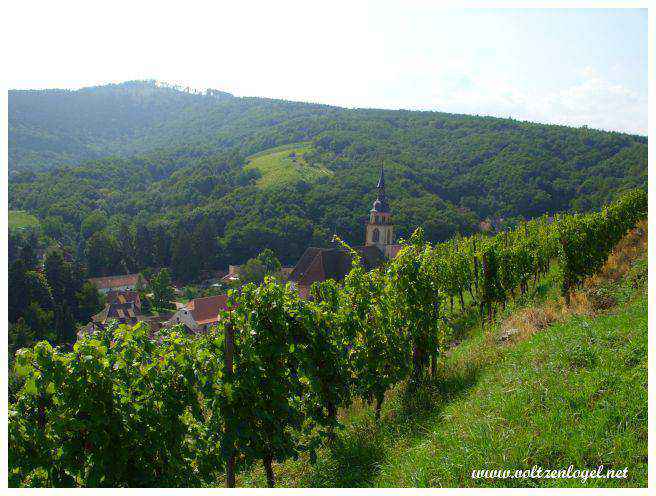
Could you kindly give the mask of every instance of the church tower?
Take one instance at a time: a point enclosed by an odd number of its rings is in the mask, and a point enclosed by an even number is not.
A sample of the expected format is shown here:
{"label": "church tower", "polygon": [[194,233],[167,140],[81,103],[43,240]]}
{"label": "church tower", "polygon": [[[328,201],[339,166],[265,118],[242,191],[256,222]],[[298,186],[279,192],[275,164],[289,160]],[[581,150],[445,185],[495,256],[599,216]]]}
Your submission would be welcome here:
{"label": "church tower", "polygon": [[394,226],[392,222],[391,213],[385,192],[385,187],[383,161],[381,161],[380,175],[377,186],[377,197],[370,212],[369,220],[366,225],[365,242],[365,246],[375,245],[388,257],[389,248],[394,242]]}

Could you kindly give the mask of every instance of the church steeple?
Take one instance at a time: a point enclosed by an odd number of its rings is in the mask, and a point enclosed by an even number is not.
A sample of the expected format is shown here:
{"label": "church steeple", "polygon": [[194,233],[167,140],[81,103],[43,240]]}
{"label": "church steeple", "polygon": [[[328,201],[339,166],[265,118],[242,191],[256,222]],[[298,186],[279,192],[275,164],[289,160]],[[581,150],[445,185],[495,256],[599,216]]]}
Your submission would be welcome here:
{"label": "church steeple", "polygon": [[387,201],[385,189],[384,168],[384,163],[381,158],[380,172],[379,179],[376,187],[377,189],[377,197],[373,205],[372,212],[390,213],[389,205]]}
{"label": "church steeple", "polygon": [[369,221],[366,226],[365,241],[365,246],[376,245],[383,253],[387,255],[387,247],[393,243],[393,226],[389,204],[386,196],[384,172],[384,163],[381,158],[380,173],[377,185],[377,197],[373,204],[370,214]]}

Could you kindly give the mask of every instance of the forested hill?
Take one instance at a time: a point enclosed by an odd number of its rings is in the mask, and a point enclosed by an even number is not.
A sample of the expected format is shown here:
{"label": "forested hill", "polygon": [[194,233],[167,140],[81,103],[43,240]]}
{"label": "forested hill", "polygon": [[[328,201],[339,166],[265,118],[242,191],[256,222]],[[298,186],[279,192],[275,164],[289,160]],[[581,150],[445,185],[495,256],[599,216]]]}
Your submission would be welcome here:
{"label": "forested hill", "polygon": [[[259,98],[238,98],[218,90],[199,94],[147,82],[130,82],[81,90],[10,91],[9,100],[10,207],[37,214],[46,233],[60,239],[86,257],[100,250],[104,259],[94,261],[104,271],[175,264],[175,258],[188,259],[192,253],[197,263],[184,277],[231,262],[239,263],[270,246],[284,262],[293,264],[307,244],[325,244],[334,230],[352,243],[362,243],[362,221],[372,204],[378,163],[384,157],[388,179],[388,193],[400,236],[407,236],[415,226],[423,226],[429,239],[438,240],[476,229],[481,219],[531,217],[547,212],[593,209],[613,199],[620,191],[647,183],[647,138],[580,128],[535,124],[506,119],[427,112],[350,109]],[[125,261],[134,245],[145,251],[142,259]],[[176,239],[185,239],[185,246],[176,246]]]}

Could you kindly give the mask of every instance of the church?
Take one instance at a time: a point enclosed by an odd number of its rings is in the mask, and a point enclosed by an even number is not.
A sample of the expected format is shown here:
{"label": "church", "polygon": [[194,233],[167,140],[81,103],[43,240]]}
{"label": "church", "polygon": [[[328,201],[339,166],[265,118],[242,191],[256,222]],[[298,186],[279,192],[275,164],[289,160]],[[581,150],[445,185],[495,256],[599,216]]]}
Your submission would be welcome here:
{"label": "church", "polygon": [[[363,267],[370,270],[383,264],[388,260],[395,257],[401,248],[400,244],[395,244],[393,220],[385,189],[384,167],[382,161],[379,178],[376,188],[377,195],[369,214],[365,229],[365,245],[352,247],[361,255]],[[306,249],[294,268],[289,277],[292,287],[297,290],[302,298],[308,298],[312,283],[329,279],[342,280],[350,270],[352,261],[350,253],[341,247],[323,248],[310,247]]]}

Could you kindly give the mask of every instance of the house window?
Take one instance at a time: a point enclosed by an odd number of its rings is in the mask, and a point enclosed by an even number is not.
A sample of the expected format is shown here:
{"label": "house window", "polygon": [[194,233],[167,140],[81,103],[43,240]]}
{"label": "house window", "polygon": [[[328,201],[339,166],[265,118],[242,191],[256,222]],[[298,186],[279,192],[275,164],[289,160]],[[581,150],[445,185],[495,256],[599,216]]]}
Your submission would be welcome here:
{"label": "house window", "polygon": [[391,244],[391,230],[388,230],[387,233],[387,242],[385,243],[390,244]]}
{"label": "house window", "polygon": [[372,241],[374,242],[378,242],[380,238],[380,234],[378,229],[376,227],[373,231],[372,236]]}

